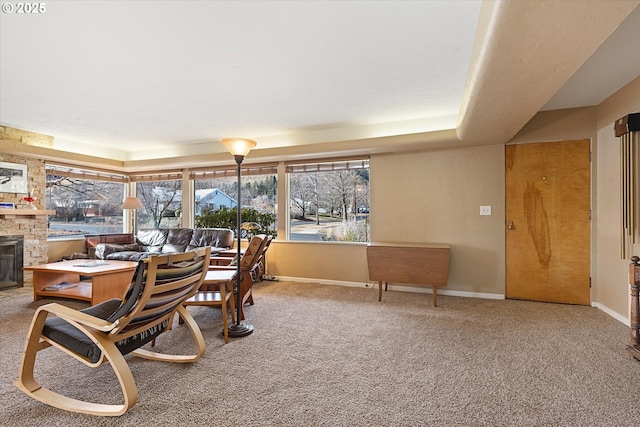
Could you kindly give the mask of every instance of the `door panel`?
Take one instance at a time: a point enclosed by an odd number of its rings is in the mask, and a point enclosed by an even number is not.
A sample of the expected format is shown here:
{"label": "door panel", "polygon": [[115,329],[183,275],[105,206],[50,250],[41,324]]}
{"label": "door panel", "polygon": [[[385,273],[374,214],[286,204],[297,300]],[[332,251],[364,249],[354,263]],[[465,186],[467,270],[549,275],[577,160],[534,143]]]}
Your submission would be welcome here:
{"label": "door panel", "polygon": [[506,298],[588,305],[590,302],[590,140],[569,141],[511,145],[506,145]]}

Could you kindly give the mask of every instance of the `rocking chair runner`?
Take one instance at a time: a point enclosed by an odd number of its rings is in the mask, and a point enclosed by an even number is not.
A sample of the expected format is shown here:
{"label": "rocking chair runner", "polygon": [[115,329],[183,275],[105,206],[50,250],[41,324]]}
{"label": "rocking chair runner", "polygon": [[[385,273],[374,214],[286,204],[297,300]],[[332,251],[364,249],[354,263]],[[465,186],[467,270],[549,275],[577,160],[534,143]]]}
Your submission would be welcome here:
{"label": "rocking chair runner", "polygon": [[[24,351],[18,380],[14,384],[28,395],[48,405],[75,412],[106,416],[121,416],[137,402],[138,394],[134,379],[124,357],[128,352],[146,359],[183,363],[195,361],[201,357],[205,350],[204,338],[195,321],[182,304],[187,299],[196,293],[204,278],[209,263],[210,251],[208,247],[191,252],[154,256],[139,262],[131,286],[123,300],[113,299],[79,311],[54,303],[44,305],[37,309],[32,321]],[[45,388],[34,379],[34,369],[37,353],[52,346],[59,349],[90,367],[96,367],[107,361],[111,364],[120,384],[124,398],[123,405],[101,404],[67,397]],[[168,330],[176,313],[184,320],[195,341],[198,352],[188,355],[172,355],[140,348]],[[48,318],[49,313],[58,316]]]}

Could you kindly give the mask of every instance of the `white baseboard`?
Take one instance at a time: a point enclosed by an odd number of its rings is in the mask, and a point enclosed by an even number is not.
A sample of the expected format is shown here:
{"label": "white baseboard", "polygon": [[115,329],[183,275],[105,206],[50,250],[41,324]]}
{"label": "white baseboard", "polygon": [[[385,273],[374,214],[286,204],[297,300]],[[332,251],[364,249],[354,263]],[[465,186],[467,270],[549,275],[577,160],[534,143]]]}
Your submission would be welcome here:
{"label": "white baseboard", "polygon": [[627,326],[630,326],[630,320],[626,317],[618,313],[599,303],[593,302],[591,305],[596,308],[604,312]]}
{"label": "white baseboard", "polygon": [[[278,276],[278,280],[306,283],[316,283],[341,286],[370,288],[377,287],[377,283],[365,282],[350,282],[310,278],[292,277]],[[473,298],[505,300],[505,294],[484,293],[463,291],[451,290],[439,288],[437,294],[442,295]],[[599,303],[594,302],[590,305],[604,312],[627,326],[631,326],[628,318],[618,313]],[[421,293],[427,293],[431,295],[432,291],[430,287],[415,287],[395,285],[389,285],[387,289],[395,291]]]}
{"label": "white baseboard", "polygon": [[[350,282],[311,278],[290,277],[278,276],[279,279],[285,281],[291,281],[305,283],[316,283],[341,286],[356,287],[370,288],[378,286],[377,283],[365,282]],[[439,287],[437,291],[439,295],[488,299],[505,299],[504,294],[499,294],[472,292],[464,291],[450,290]],[[416,287],[396,285],[389,285],[387,290],[418,293],[432,293],[431,287]]]}

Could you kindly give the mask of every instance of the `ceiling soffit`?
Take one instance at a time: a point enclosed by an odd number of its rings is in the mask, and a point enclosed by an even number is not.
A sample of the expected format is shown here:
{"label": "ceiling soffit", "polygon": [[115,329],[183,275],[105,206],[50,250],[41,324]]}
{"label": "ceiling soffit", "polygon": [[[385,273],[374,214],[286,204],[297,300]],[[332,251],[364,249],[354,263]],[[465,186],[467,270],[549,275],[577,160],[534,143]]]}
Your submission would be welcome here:
{"label": "ceiling soffit", "polygon": [[[484,2],[477,31],[485,32],[476,36],[476,42],[458,120],[457,134],[464,145],[504,144],[516,134],[553,96],[634,9],[640,1],[508,1]],[[572,42],[562,43],[562,39]]]}

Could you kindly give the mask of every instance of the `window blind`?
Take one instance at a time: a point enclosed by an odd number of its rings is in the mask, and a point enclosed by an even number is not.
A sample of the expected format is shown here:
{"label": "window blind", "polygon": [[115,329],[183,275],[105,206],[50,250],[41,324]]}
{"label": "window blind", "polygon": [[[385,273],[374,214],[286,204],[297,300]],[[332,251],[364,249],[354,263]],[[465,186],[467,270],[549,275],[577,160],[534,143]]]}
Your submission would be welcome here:
{"label": "window blind", "polygon": [[47,175],[98,181],[105,181],[127,183],[128,179],[126,174],[106,170],[86,168],[76,166],[54,163],[46,163],[46,171]]}
{"label": "window blind", "polygon": [[354,157],[350,158],[337,158],[312,161],[305,161],[285,162],[285,171],[288,173],[297,173],[320,172],[368,169],[369,167],[369,157]]}
{"label": "window blind", "polygon": [[[237,165],[233,166],[224,166],[205,168],[198,168],[190,169],[189,174],[189,179],[206,179],[228,177],[237,177]],[[258,175],[273,174],[277,174],[277,164],[273,163],[269,163],[265,164],[249,164],[241,166],[241,172],[243,176]]]}
{"label": "window blind", "polygon": [[151,172],[137,173],[133,173],[129,175],[130,182],[144,182],[157,181],[182,180],[182,171],[178,170],[173,171]]}

